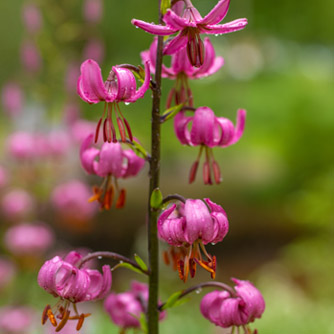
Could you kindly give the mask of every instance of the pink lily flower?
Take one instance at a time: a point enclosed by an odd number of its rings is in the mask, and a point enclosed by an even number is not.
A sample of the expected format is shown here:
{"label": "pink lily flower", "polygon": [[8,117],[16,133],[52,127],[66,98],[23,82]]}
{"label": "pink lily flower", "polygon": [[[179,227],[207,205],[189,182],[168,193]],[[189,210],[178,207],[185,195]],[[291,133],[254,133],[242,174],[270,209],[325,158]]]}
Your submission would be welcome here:
{"label": "pink lily flower", "polygon": [[100,149],[93,147],[93,134],[90,134],[82,144],[80,152],[80,158],[82,166],[87,173],[97,175],[105,179],[100,187],[94,187],[94,196],[90,198],[90,201],[98,200],[102,209],[109,209],[111,208],[115,191],[120,193],[116,204],[116,208],[120,208],[124,207],[126,194],[125,189],[118,190],[117,178],[126,178],[136,176],[143,167],[145,163],[145,159],[139,157],[131,150],[123,150],[119,142],[113,143],[105,142]]}
{"label": "pink lily flower", "polygon": [[[134,328],[140,328],[139,320],[141,313],[145,313],[146,311],[148,299],[148,288],[147,284],[141,283],[134,280],[131,285],[131,289],[126,292],[117,294],[115,293],[110,294],[105,300],[104,305],[105,310],[109,314],[111,319],[115,324],[123,329]],[[167,312],[163,311],[164,312],[160,312],[159,320],[163,320]]]}
{"label": "pink lily flower", "polygon": [[[95,136],[95,142],[97,142],[102,121],[103,121],[103,137],[105,142],[116,142],[116,132],[112,120],[112,112],[114,110],[119,131],[122,141],[126,142],[126,133],[131,142],[133,138],[129,124],[122,114],[118,104],[119,102],[132,103],[143,97],[149,87],[150,79],[149,64],[145,62],[145,79],[141,87],[137,91],[136,86],[136,79],[133,73],[127,68],[117,66],[113,66],[108,76],[107,80],[103,83],[100,66],[94,60],[90,59],[82,63],[81,68],[81,74],[77,83],[77,91],[80,97],[87,103],[94,104],[103,101],[105,102],[104,112],[97,125]],[[106,119],[104,118],[107,111]]]}
{"label": "pink lily flower", "polygon": [[[265,302],[262,295],[258,289],[250,282],[236,279],[231,280],[236,284],[235,289],[236,293],[232,297],[228,291],[214,291],[204,296],[199,307],[204,317],[216,325],[225,328],[237,326],[245,326],[252,322],[257,318],[261,318],[262,315],[265,309]],[[247,333],[252,333],[247,325]]]}
{"label": "pink lily flower", "polygon": [[[112,277],[109,265],[102,266],[103,275],[97,270],[85,268],[79,268],[77,265],[82,257],[79,253],[72,251],[63,259],[58,256],[56,256],[50,260],[45,262],[38,274],[38,284],[45,290],[55,297],[60,297],[60,303],[57,303],[54,310],[48,304],[43,312],[42,321],[43,325],[49,319],[51,323],[56,329],[57,332],[61,330],[68,320],[78,320],[77,330],[81,329],[84,319],[91,314],[79,314],[77,310],[76,303],[86,301],[90,301],[104,298],[110,289],[112,282]],[[71,316],[69,308],[72,303],[74,314]],[[60,319],[59,325],[56,318]]]}
{"label": "pink lily flower", "polygon": [[24,306],[7,306],[0,308],[0,332],[6,334],[14,334],[29,333],[33,326],[35,318],[35,314],[34,310],[28,307]]}
{"label": "pink lily flower", "polygon": [[[192,92],[188,84],[188,79],[197,79],[209,76],[215,73],[223,66],[224,62],[223,57],[216,57],[214,48],[209,38],[204,38],[205,56],[203,64],[198,68],[192,66],[186,54],[187,52],[185,47],[172,55],[171,66],[169,68],[163,64],[162,67],[162,77],[174,80],[176,79],[176,83],[170,92],[167,101],[167,108],[170,108],[172,99],[175,99],[175,104],[177,105],[183,103],[191,107],[193,106]],[[142,52],[141,57],[143,62],[149,61],[151,73],[155,73],[157,38],[155,38],[150,47],[150,49]]]}
{"label": "pink lily flower", "polygon": [[167,42],[164,48],[164,54],[170,55],[175,53],[185,47],[187,48],[187,55],[192,66],[199,67],[204,63],[205,52],[204,51],[205,48],[199,34],[225,34],[243,29],[247,24],[247,19],[238,19],[225,24],[218,24],[227,15],[230,0],[220,0],[214,8],[203,18],[197,10],[192,4],[190,0],[183,0],[183,4],[177,3],[172,9],[168,9],[163,19],[165,26],[148,23],[144,21],[133,19],[131,23],[151,34],[167,36],[179,33]]}
{"label": "pink lily flower", "polygon": [[[215,181],[218,185],[221,181],[221,175],[219,165],[215,160],[213,155],[212,148],[216,146],[223,147],[229,146],[237,142],[241,137],[243,133],[245,124],[246,111],[242,109],[238,109],[236,127],[229,119],[222,117],[216,117],[213,111],[207,107],[200,107],[195,110],[194,116],[186,117],[184,110],[176,115],[174,121],[174,129],[177,137],[182,145],[196,146],[200,146],[200,151],[198,156],[191,168],[189,179],[189,183],[192,183],[195,179],[201,155],[204,147],[206,152],[206,159],[203,168],[203,178],[205,184],[212,184],[211,175],[211,169],[212,169]],[[191,130],[189,130],[189,124],[192,122]]]}
{"label": "pink lily flower", "polygon": [[[204,246],[209,243],[216,243],[222,241],[228,232],[229,225],[226,213],[223,208],[206,198],[205,203],[201,200],[196,200],[188,199],[183,203],[177,207],[175,204],[163,211],[158,220],[158,236],[172,246],[169,252],[164,253],[165,264],[169,264],[169,255],[171,256],[174,267],[178,269],[180,278],[185,282],[190,271],[191,277],[194,277],[196,270],[196,263],[198,264],[210,273],[212,278],[215,278],[216,261],[216,257],[208,254]],[[201,249],[208,260],[207,262],[202,259]]]}
{"label": "pink lily flower", "polygon": [[30,255],[38,255],[46,251],[53,244],[54,240],[54,235],[51,229],[47,225],[39,223],[37,224],[31,224],[26,223],[18,225],[9,228],[6,232],[4,238],[4,243],[7,249],[12,253],[19,256]]}

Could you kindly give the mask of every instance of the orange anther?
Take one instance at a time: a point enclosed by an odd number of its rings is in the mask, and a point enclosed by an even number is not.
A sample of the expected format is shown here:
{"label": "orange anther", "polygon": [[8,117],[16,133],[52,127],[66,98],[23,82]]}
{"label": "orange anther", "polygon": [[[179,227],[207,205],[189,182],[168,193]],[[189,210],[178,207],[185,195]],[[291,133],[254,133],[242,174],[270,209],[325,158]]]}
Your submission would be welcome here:
{"label": "orange anther", "polygon": [[48,313],[47,315],[48,310],[52,309],[51,308],[50,305],[46,305],[46,306],[43,311],[42,315],[42,319],[41,322],[43,326],[46,322],[48,318]]}
{"label": "orange anther", "polygon": [[57,327],[57,321],[51,309],[49,308],[47,311],[47,315],[51,323],[54,327]]}
{"label": "orange anther", "polygon": [[165,251],[163,253],[163,259],[165,264],[168,265],[170,264],[170,262],[169,258],[168,253],[169,252]]}
{"label": "orange anther", "polygon": [[78,332],[81,328],[83,324],[85,318],[85,314],[81,314],[79,317],[78,324],[77,322],[76,330],[78,330]]}
{"label": "orange anther", "polygon": [[124,207],[126,200],[126,191],[125,189],[121,189],[120,194],[118,198],[116,203],[116,207],[117,209],[122,208]]}
{"label": "orange anther", "polygon": [[177,263],[177,267],[180,279],[185,282],[184,279],[185,279],[184,272],[184,262],[182,260],[178,260]]}
{"label": "orange anther", "polygon": [[61,321],[55,330],[57,332],[58,332],[64,327],[67,322],[69,318],[70,312],[71,311],[67,310],[63,313],[63,317]]}

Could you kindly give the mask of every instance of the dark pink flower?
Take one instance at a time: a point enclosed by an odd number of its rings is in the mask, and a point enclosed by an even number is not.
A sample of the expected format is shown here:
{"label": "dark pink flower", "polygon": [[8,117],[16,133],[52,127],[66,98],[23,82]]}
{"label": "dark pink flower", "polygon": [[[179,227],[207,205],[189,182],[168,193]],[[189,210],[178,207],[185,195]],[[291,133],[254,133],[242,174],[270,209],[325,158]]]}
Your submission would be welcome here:
{"label": "dark pink flower", "polygon": [[[129,328],[139,328],[140,326],[139,320],[141,313],[145,313],[147,308],[148,298],[148,288],[147,284],[141,283],[135,281],[132,282],[130,291],[118,294],[114,293],[111,294],[105,299],[104,306],[105,309],[110,316],[112,321],[118,326],[124,329]],[[162,320],[165,316],[167,312],[161,312],[159,319]]]}
{"label": "dark pink flower", "polygon": [[28,255],[38,255],[44,252],[53,244],[54,240],[54,235],[51,229],[47,225],[39,223],[33,224],[24,223],[9,228],[6,232],[4,238],[4,243],[7,249],[12,253],[19,256]]}
{"label": "dark pink flower", "polygon": [[2,104],[5,112],[11,117],[16,117],[21,113],[23,106],[23,93],[21,87],[17,84],[13,82],[8,82],[10,83],[5,84],[2,89]]}
{"label": "dark pink flower", "polygon": [[21,306],[11,307],[6,307],[0,308],[0,332],[6,334],[17,334],[28,333],[32,327],[34,320],[34,311],[26,306]]}
{"label": "dark pink flower", "polygon": [[117,179],[120,178],[126,178],[136,176],[144,166],[145,160],[137,156],[131,149],[123,150],[120,143],[106,142],[102,145],[101,149],[98,149],[93,146],[93,136],[91,133],[82,144],[80,152],[80,158],[82,166],[87,173],[97,175],[104,178],[101,188],[95,187],[94,190],[95,195],[89,200],[98,200],[101,205],[101,208],[110,209],[113,201],[115,190],[120,193],[119,197],[116,203],[116,208],[120,208],[124,206],[125,202],[125,189],[118,190]]}
{"label": "dark pink flower", "polygon": [[[214,291],[204,296],[201,302],[200,307],[202,313],[204,317],[218,326],[225,328],[233,326],[244,326],[255,320],[255,318],[260,318],[265,310],[265,302],[260,292],[253,284],[248,281],[244,281],[236,279],[231,280],[236,284],[235,289],[236,293],[232,296],[228,291]],[[250,329],[248,332],[251,333]]]}
{"label": "dark pink flower", "polygon": [[[205,38],[204,42],[205,52],[205,56],[203,64],[197,68],[191,65],[187,56],[185,47],[172,55],[171,66],[169,67],[162,65],[162,77],[168,78],[176,81],[174,86],[170,92],[167,101],[167,108],[170,108],[172,100],[174,99],[176,105],[182,103],[192,107],[193,105],[192,93],[188,83],[188,79],[199,79],[213,74],[219,70],[224,63],[224,59],[221,57],[216,57],[213,46],[208,38]],[[149,50],[143,51],[141,55],[143,62],[149,61],[151,73],[155,73],[157,38],[155,38],[151,45]]]}
{"label": "dark pink flower", "polygon": [[[171,247],[170,254],[175,267],[177,267],[181,279],[186,281],[190,271],[191,277],[195,276],[196,267],[196,263],[211,273],[213,279],[215,275],[216,262],[215,257],[208,254],[205,249],[205,245],[209,243],[216,243],[222,241],[227,234],[229,226],[227,217],[225,211],[221,206],[214,203],[209,199],[205,199],[205,202],[198,200],[187,199],[185,203],[180,204],[178,208],[175,203],[170,207],[162,212],[158,220],[158,232],[159,238],[164,239]],[[201,251],[203,251],[209,261],[203,261]],[[167,253],[165,253],[165,259],[169,258]]]}
{"label": "dark pink flower", "polygon": [[[110,268],[107,264],[102,267],[103,274],[96,270],[85,268],[79,268],[77,265],[82,257],[79,253],[72,251],[63,259],[58,256],[56,256],[50,260],[45,262],[38,274],[38,284],[45,290],[56,297],[60,297],[62,303],[57,303],[53,311],[48,304],[43,313],[42,322],[44,323],[49,319],[54,326],[60,329],[64,326],[67,320],[78,320],[78,325],[83,322],[84,318],[90,314],[79,314],[75,304],[79,302],[97,300],[105,297],[111,287],[112,277]],[[71,304],[73,304],[73,315],[69,309]],[[56,318],[60,319],[60,323],[58,323]]]}
{"label": "dark pink flower", "polygon": [[118,104],[120,102],[133,103],[138,99],[143,97],[149,87],[150,79],[149,64],[145,62],[145,79],[141,87],[137,91],[136,79],[133,73],[127,68],[117,66],[113,66],[108,76],[107,80],[103,83],[100,66],[94,60],[90,59],[82,63],[81,68],[81,74],[78,80],[77,87],[77,91],[80,97],[86,102],[93,104],[103,101],[105,102],[103,115],[99,121],[96,129],[95,142],[97,142],[100,128],[103,120],[103,135],[104,141],[112,142],[117,142],[116,133],[112,120],[112,113],[114,112],[122,141],[125,142],[127,136],[131,142],[133,138],[129,124],[122,114]]}
{"label": "dark pink flower", "polygon": [[176,37],[168,40],[164,48],[164,54],[173,54],[185,47],[187,48],[187,53],[190,63],[194,66],[199,67],[203,64],[205,56],[205,48],[199,34],[213,34],[218,35],[232,32],[243,29],[247,24],[247,19],[238,19],[222,25],[218,24],[226,16],[228,9],[230,0],[220,0],[214,8],[203,18],[197,10],[192,4],[190,0],[186,0],[176,4],[172,9],[168,9],[163,18],[165,25],[157,25],[139,20],[133,19],[132,24],[152,34],[157,35],[169,36],[178,33]]}
{"label": "dark pink flower", "polygon": [[181,112],[176,115],[174,121],[174,129],[177,137],[182,145],[196,146],[200,146],[200,151],[198,156],[190,171],[189,183],[192,183],[195,179],[200,157],[204,148],[205,148],[206,158],[203,168],[203,178],[205,184],[212,184],[211,175],[211,170],[213,171],[214,179],[217,184],[221,182],[221,175],[218,163],[215,160],[213,155],[212,148],[216,146],[221,147],[227,147],[237,142],[243,134],[245,122],[246,111],[242,109],[238,109],[236,127],[229,119],[222,117],[216,117],[213,111],[207,107],[198,107],[195,111],[193,116],[186,116],[185,112]]}

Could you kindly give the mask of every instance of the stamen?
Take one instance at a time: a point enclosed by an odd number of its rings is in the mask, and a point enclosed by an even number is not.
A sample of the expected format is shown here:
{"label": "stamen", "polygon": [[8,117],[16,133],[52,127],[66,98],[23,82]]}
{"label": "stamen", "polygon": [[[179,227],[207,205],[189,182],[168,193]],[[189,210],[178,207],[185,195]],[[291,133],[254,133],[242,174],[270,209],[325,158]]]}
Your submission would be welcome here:
{"label": "stamen", "polygon": [[199,162],[200,161],[196,160],[191,167],[189,175],[189,184],[193,183],[196,177],[198,167],[199,163]]}
{"label": "stamen", "polygon": [[93,191],[94,195],[89,198],[88,201],[89,203],[95,201],[95,200],[99,201],[100,198],[102,193],[101,189],[97,188],[99,187],[94,186],[93,189]]}
{"label": "stamen", "polygon": [[76,328],[77,331],[78,329],[78,332],[81,328],[83,324],[85,317],[85,315],[83,314],[81,314],[78,321]]}
{"label": "stamen", "polygon": [[97,124],[95,134],[94,142],[97,143],[99,135],[100,128],[102,120],[102,118],[100,118]]}
{"label": "stamen", "polygon": [[184,263],[183,261],[179,259],[177,262],[177,267],[180,279],[183,281],[184,281]]}
{"label": "stamen", "polygon": [[103,138],[104,142],[108,142],[107,141],[110,143],[111,141],[111,137],[110,139],[108,135],[107,126],[108,118],[106,118],[103,123]]}
{"label": "stamen", "polygon": [[172,101],[175,94],[175,88],[173,87],[170,91],[167,98],[166,105],[166,109],[169,109],[171,106]]}
{"label": "stamen", "polygon": [[125,130],[124,125],[120,117],[117,117],[117,123],[121,138],[122,142],[126,142]]}
{"label": "stamen", "polygon": [[124,207],[126,200],[126,191],[125,189],[121,189],[120,194],[118,198],[116,203],[116,207],[117,209],[122,208]]}
{"label": "stamen", "polygon": [[[112,139],[113,143],[116,143],[117,142],[116,133],[114,126],[112,122],[112,119],[110,118],[108,118],[109,126],[109,132],[110,138],[112,134]],[[111,138],[110,141],[111,143]]]}
{"label": "stamen", "polygon": [[47,313],[49,309],[50,311],[51,307],[48,303],[48,306],[47,304],[43,311],[42,316],[41,322],[43,326],[45,324],[48,318],[48,314]]}
{"label": "stamen", "polygon": [[168,266],[170,264],[170,260],[168,254],[168,252],[166,251],[163,252],[163,257],[164,263]]}
{"label": "stamen", "polygon": [[212,184],[210,169],[209,163],[206,161],[203,165],[203,176],[204,184]]}
{"label": "stamen", "polygon": [[198,49],[197,51],[196,41],[192,31],[190,31],[188,35],[187,51],[189,62],[190,60],[191,65],[197,67],[197,57]]}
{"label": "stamen", "polygon": [[57,327],[57,321],[51,309],[49,308],[47,311],[47,315],[51,323],[54,327]]}
{"label": "stamen", "polygon": [[197,64],[194,66],[198,67],[202,66],[204,62],[205,50],[204,45],[201,39],[199,33],[197,36],[197,47],[198,51],[197,58]]}
{"label": "stamen", "polygon": [[191,278],[193,278],[195,276],[196,270],[196,263],[194,259],[192,257],[189,261],[189,266]]}
{"label": "stamen", "polygon": [[129,138],[131,142],[133,141],[133,137],[131,129],[129,124],[127,120],[123,117],[123,119],[128,135]]}
{"label": "stamen", "polygon": [[215,181],[217,185],[218,184],[221,183],[222,179],[219,165],[218,164],[215,160],[213,160],[212,165],[213,172]]}
{"label": "stamen", "polygon": [[69,318],[70,312],[71,311],[67,310],[63,313],[63,317],[61,321],[55,330],[57,332],[58,332],[64,327],[67,322]]}

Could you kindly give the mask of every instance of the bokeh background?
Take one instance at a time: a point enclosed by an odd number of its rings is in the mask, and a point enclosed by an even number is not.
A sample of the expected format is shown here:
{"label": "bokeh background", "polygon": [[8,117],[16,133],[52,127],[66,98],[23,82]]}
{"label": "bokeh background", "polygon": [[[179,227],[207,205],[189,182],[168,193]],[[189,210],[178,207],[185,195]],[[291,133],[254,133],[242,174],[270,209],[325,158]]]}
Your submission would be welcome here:
{"label": "bokeh background", "polygon": [[[225,66],[210,78],[191,82],[196,107],[207,105],[218,115],[234,120],[238,107],[247,109],[246,129],[241,141],[231,147],[213,150],[225,179],[220,186],[204,186],[199,175],[194,185],[187,184],[189,170],[198,153],[197,148],[181,146],[174,134],[172,120],[163,125],[161,187],[164,194],[177,193],[190,198],[209,197],[227,210],[231,230],[223,242],[208,249],[218,257],[217,280],[228,282],[230,277],[251,280],[262,292],[266,301],[266,310],[262,318],[251,325],[262,333],[334,333],[333,305],[334,246],[333,205],[334,183],[333,135],[334,125],[332,15],[334,11],[334,1],[297,1],[233,0],[225,22],[246,16],[250,22],[244,31],[211,38],[217,53],[225,58]],[[30,319],[19,333],[53,333],[39,324],[39,317],[45,305],[57,302],[36,284],[38,270],[45,259],[72,249],[110,250],[131,256],[135,253],[146,259],[146,228],[145,224],[148,190],[147,166],[137,178],[119,181],[128,191],[125,209],[99,212],[93,203],[87,204],[91,186],[100,182],[97,178],[86,175],[80,166],[79,149],[83,134],[92,129],[102,113],[103,105],[88,106],[75,93],[80,64],[88,57],[98,60],[106,76],[112,65],[123,63],[140,64],[140,52],[150,46],[152,36],[133,27],[130,22],[133,17],[157,23],[157,3],[149,0],[102,1],[103,9],[100,16],[91,9],[85,14],[85,0],[2,0],[0,4],[1,50],[0,85],[2,92],[0,123],[1,166],[0,175],[1,194],[0,253],[0,300],[1,314],[5,314],[5,307],[25,306]],[[191,297],[191,302],[170,310],[167,319],[161,325],[161,333],[226,333],[201,317],[198,307],[202,293]],[[135,135],[148,150],[150,141],[150,93],[133,105],[121,107]],[[47,229],[51,242],[41,251],[23,250],[9,238],[9,230],[27,223]],[[81,333],[118,333],[99,303],[86,306],[93,309],[94,314],[84,326]],[[165,300],[170,293],[185,287],[175,272],[161,263],[161,298]],[[126,291],[132,279],[145,281],[145,277],[120,269],[113,274],[113,291]],[[75,180],[84,188],[69,186],[60,190],[59,198],[69,198],[63,207],[55,201],[54,188]],[[215,0],[193,0],[203,16],[216,4]],[[194,279],[187,282],[186,287],[210,278],[200,270]],[[172,83],[165,79],[163,83],[163,105]],[[37,8],[41,17],[27,14],[32,7]]]}

